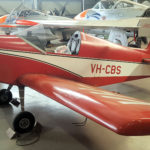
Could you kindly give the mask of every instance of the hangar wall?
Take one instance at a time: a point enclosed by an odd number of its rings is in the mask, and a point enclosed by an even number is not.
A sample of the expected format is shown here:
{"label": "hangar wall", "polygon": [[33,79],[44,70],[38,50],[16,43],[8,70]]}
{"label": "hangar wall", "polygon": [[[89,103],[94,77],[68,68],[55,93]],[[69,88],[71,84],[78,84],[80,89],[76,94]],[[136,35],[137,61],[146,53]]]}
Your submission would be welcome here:
{"label": "hangar wall", "polygon": [[80,12],[84,9],[90,8],[98,2],[100,0],[0,0],[0,15],[3,15],[10,12],[10,11],[18,6],[19,6],[19,4],[23,3],[29,8],[41,10],[41,11],[46,12],[50,10],[56,10],[61,14],[62,10],[64,12],[63,15],[65,16],[72,17]]}

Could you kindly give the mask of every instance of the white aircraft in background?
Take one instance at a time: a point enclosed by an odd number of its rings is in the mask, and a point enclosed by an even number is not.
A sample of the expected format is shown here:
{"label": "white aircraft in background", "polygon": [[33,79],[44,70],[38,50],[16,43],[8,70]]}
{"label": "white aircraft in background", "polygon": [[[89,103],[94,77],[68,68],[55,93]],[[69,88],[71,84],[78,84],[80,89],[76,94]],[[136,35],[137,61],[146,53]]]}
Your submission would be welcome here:
{"label": "white aircraft in background", "polygon": [[[111,0],[102,0],[96,4],[93,8],[86,10],[77,15],[74,19],[77,20],[117,20],[130,18],[143,17],[150,17],[150,7],[148,6],[127,0],[119,0],[115,2]],[[131,34],[131,32],[126,33],[126,31],[118,29],[112,30],[111,28],[111,31],[105,30],[99,30],[95,29],[97,30],[91,30],[90,33],[97,35],[95,36],[104,35],[109,35],[109,41],[111,41],[115,43],[118,43],[124,46],[128,46],[129,45],[128,41],[128,37],[133,36],[137,47],[140,47],[141,43],[141,39],[142,40],[146,43],[146,38],[144,37],[140,37],[139,39],[139,36],[137,32],[135,32]],[[128,24],[128,22],[124,23],[127,24]]]}
{"label": "white aircraft in background", "polygon": [[[113,38],[112,42],[121,44],[122,45],[127,47],[128,43],[126,35],[126,31],[134,31],[139,32],[139,28],[141,32],[141,27],[146,26],[143,24],[149,24],[149,19],[133,18],[129,19],[115,20],[106,20],[104,21],[92,20],[87,21],[86,19],[85,21],[79,20],[75,20],[70,18],[59,16],[46,15],[46,14],[36,11],[31,10],[21,5],[15,9],[9,14],[11,15],[7,15],[0,17],[0,27],[2,27],[9,30],[10,28],[15,30],[18,29],[22,29],[39,24],[44,24],[42,25],[47,26],[45,33],[47,33],[51,31],[51,36],[46,39],[52,40],[57,38],[58,35],[61,39],[68,39],[72,33],[76,30],[78,30],[82,31],[83,29],[86,31],[93,30],[92,33],[100,31],[101,28],[104,31],[106,31],[113,28],[113,32],[115,32],[115,33],[110,34],[109,38]],[[150,32],[147,31],[139,34],[137,34],[141,36],[141,34],[145,36]],[[42,32],[40,30],[39,36],[42,36]],[[144,31],[148,28],[144,27]],[[120,43],[117,41],[121,41]],[[114,30],[115,27],[115,31]]]}
{"label": "white aircraft in background", "polygon": [[115,2],[112,0],[102,0],[96,4],[93,8],[86,10],[77,15],[75,18],[77,20],[112,20],[124,19],[138,17],[150,17],[150,7],[145,5],[134,2],[127,0],[119,0]]}

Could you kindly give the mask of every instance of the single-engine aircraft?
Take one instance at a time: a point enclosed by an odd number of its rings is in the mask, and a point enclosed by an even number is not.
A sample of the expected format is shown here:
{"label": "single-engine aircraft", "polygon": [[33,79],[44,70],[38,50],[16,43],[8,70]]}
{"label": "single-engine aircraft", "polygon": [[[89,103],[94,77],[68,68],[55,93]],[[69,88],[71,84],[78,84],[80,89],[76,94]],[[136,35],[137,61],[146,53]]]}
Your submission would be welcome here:
{"label": "single-engine aircraft", "polygon": [[[31,113],[24,110],[24,91],[26,86],[31,88],[39,92],[64,105],[103,126],[121,135],[150,135],[150,103],[140,100],[115,93],[98,88],[98,86],[106,85],[138,79],[146,78],[150,77],[150,45],[145,49],[140,49],[124,47],[86,34],[78,31],[73,34],[67,45],[60,46],[50,51],[51,52],[45,51],[47,45],[45,41],[34,35],[33,29],[30,28],[17,35],[0,35],[0,82],[9,84],[8,88],[0,90],[0,105],[7,104],[11,101],[12,97],[11,89],[14,85],[18,86],[21,104],[21,108],[22,112],[14,119],[13,124],[14,130],[19,133],[23,133],[31,131],[35,123],[35,118]],[[44,26],[35,26],[35,30],[44,30]]]}
{"label": "single-engine aircraft", "polygon": [[[112,31],[109,37],[109,40],[115,43],[118,43],[124,46],[128,46],[128,42],[126,34],[126,31],[131,31],[137,34],[135,35],[139,37],[141,36],[137,33],[138,22],[135,27],[134,25],[136,20],[140,19],[138,18],[133,18],[129,20],[128,19],[112,21],[99,21],[93,22],[93,18],[90,22],[91,19],[83,21],[79,19],[78,21],[70,18],[59,16],[47,15],[41,12],[33,10],[27,8],[23,5],[19,5],[18,7],[13,10],[12,11],[9,15],[7,15],[0,17],[0,27],[2,27],[6,34],[13,34],[25,28],[33,26],[38,24],[42,24],[49,25],[47,29],[47,32],[51,31],[53,35],[50,36],[49,39],[55,39],[59,36],[62,40],[66,41],[74,31],[78,30],[82,31],[84,27],[84,32],[89,32],[96,35],[105,35],[109,34],[109,32],[106,34],[107,31],[111,29]],[[102,29],[102,26],[103,28],[105,23],[105,26],[107,30]],[[73,29],[72,26],[76,27],[77,25],[78,27],[78,28]],[[127,34],[130,36],[135,36],[132,34]],[[79,17],[75,17],[76,20]],[[87,23],[88,25],[88,30],[87,27]],[[79,28],[79,24],[81,27]],[[55,27],[59,27],[59,29],[57,28]],[[65,28],[68,27],[68,29]],[[141,44],[136,44],[139,45]]]}
{"label": "single-engine aircraft", "polygon": [[[5,31],[6,34],[16,34],[16,32],[23,30],[27,28],[35,25],[40,24],[44,21],[56,22],[55,21],[57,20],[62,21],[60,22],[72,20],[73,19],[61,16],[55,16],[51,10],[51,14],[47,14],[39,11],[30,9],[25,6],[21,3],[18,7],[12,10],[11,13],[0,17],[0,24],[1,30]],[[66,39],[66,38],[64,34],[59,32],[59,36],[64,36],[62,37],[65,41]],[[60,15],[64,15],[63,14],[65,10],[64,8],[60,13]],[[55,33],[57,32],[55,30],[51,28],[51,30],[54,34]],[[55,37],[51,35],[52,37],[56,39],[58,37]],[[48,30],[50,30],[49,28]]]}
{"label": "single-engine aircraft", "polygon": [[[77,20],[97,20],[101,21],[106,20],[118,20],[130,18],[145,17],[150,17],[150,6],[145,6],[145,5],[134,2],[127,0],[120,0],[116,1],[112,0],[102,0],[96,4],[93,8],[86,10],[85,10],[76,16],[75,17],[74,19]],[[130,30],[127,32],[121,29],[114,31],[115,30],[110,28],[108,31],[108,29],[106,30],[99,29],[89,30],[88,33],[91,33],[95,35],[96,36],[103,35],[104,37],[108,36],[108,40],[112,42],[120,44],[124,46],[131,46],[131,41],[128,40],[127,37],[134,37],[134,42],[137,44],[134,46],[141,47],[141,42],[143,41],[146,45],[147,41],[147,38],[145,37],[139,37],[138,32],[129,32]],[[124,38],[119,38],[122,37]]]}
{"label": "single-engine aircraft", "polygon": [[150,17],[150,6],[142,5],[144,4],[139,4],[139,3],[128,0],[120,0],[116,1],[110,0],[102,0],[96,4],[93,8],[86,10],[85,10],[76,16],[75,19],[80,20],[78,19],[91,20],[114,20],[123,19],[139,17]]}

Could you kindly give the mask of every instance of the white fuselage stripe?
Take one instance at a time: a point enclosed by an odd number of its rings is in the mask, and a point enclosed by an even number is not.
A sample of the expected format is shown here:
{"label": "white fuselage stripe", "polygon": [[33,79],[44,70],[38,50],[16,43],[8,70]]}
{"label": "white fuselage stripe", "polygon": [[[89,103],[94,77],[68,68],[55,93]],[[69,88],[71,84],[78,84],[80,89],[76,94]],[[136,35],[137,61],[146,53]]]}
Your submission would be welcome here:
{"label": "white fuselage stripe", "polygon": [[23,57],[27,59],[31,59],[37,61],[38,61],[52,65],[63,69],[73,73],[79,76],[84,77],[109,77],[132,76],[149,76],[150,74],[150,65],[148,64],[126,62],[105,60],[91,59],[90,58],[84,59],[80,57],[57,56],[55,55],[46,55],[30,53],[18,52],[14,51],[10,51],[0,50],[0,54],[7,55],[12,55],[16,57]]}

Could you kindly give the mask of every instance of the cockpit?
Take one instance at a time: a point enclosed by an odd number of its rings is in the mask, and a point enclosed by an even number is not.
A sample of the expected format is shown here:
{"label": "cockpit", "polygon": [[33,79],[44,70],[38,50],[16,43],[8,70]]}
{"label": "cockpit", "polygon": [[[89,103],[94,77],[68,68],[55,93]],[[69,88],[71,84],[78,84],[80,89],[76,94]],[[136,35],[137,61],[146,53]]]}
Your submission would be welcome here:
{"label": "cockpit", "polygon": [[111,9],[113,7],[114,3],[114,1],[110,0],[102,0],[96,4],[93,8],[94,9]]}
{"label": "cockpit", "polygon": [[[78,55],[80,49],[81,39],[81,35],[79,31],[77,31],[71,36],[69,41],[66,43],[62,42],[61,44],[59,37],[58,39],[58,36],[54,35],[49,28],[47,28],[42,25],[37,25],[32,27],[17,33],[14,34],[16,35],[25,41],[25,42],[34,47],[40,51],[44,51],[48,52],[57,53],[67,54]],[[51,44],[54,43],[56,44]],[[59,45],[58,43],[59,41]]]}
{"label": "cockpit", "polygon": [[26,17],[40,16],[44,16],[45,14],[41,12],[29,9],[30,8],[27,8],[22,4],[20,5],[16,8],[12,10],[9,16],[7,17],[6,22],[7,23],[11,23],[11,24],[15,23],[18,18],[21,19],[22,17],[22,19]]}

